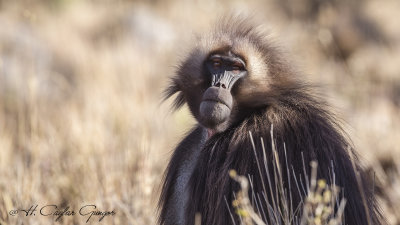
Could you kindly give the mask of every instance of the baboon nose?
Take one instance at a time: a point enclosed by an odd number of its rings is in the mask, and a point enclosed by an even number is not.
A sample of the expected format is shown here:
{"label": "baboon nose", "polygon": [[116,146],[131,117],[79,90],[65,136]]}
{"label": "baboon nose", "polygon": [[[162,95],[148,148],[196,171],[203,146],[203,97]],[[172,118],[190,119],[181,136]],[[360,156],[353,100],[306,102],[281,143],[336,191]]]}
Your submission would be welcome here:
{"label": "baboon nose", "polygon": [[215,74],[213,75],[211,85],[212,83],[212,87],[216,87],[228,90],[230,91],[235,82],[241,77],[239,76],[237,76],[230,71],[226,71],[223,73],[219,74]]}
{"label": "baboon nose", "polygon": [[219,81],[215,86],[217,87],[221,87],[225,89],[226,89],[226,86],[223,82],[222,85]]}

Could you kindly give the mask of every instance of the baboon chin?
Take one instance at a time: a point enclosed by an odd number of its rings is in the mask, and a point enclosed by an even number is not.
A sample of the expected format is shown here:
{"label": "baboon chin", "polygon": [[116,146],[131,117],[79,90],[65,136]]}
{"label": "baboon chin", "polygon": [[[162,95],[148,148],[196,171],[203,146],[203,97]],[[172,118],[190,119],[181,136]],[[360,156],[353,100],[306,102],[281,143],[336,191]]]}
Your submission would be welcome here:
{"label": "baboon chin", "polygon": [[[351,142],[343,131],[335,116],[327,110],[328,106],[312,91],[312,87],[301,80],[301,76],[261,30],[247,18],[230,18],[221,19],[213,32],[200,38],[195,46],[178,68],[165,93],[166,99],[176,94],[174,106],[178,108],[186,103],[198,123],[176,147],[165,173],[159,204],[160,211],[159,225],[194,224],[195,213],[200,213],[203,225],[217,225],[240,224],[241,219],[239,215],[235,214],[231,204],[239,187],[229,176],[229,170],[234,169],[238,173],[251,178],[252,186],[250,196],[257,196],[252,204],[259,213],[264,213],[262,219],[267,224],[278,224],[277,219],[283,221],[282,215],[271,213],[271,202],[276,202],[280,190],[286,190],[293,207],[301,206],[307,197],[306,188],[302,192],[292,186],[299,181],[308,183],[309,166],[312,161],[318,162],[318,178],[341,187],[341,194],[347,201],[344,213],[344,224],[351,225],[384,224],[378,209],[373,190],[373,184],[362,171],[354,151],[348,151]],[[273,166],[273,157],[279,159],[280,168],[291,168],[282,173],[282,189],[278,189],[274,179],[267,190],[263,181],[276,175]],[[257,166],[258,159],[264,159],[265,169]],[[360,174],[362,191],[357,183],[358,171]],[[350,157],[356,159],[354,168]],[[250,140],[249,133],[253,135],[254,141]],[[270,134],[273,125],[273,132],[273,141]],[[276,149],[276,156],[273,152],[273,145]]]}

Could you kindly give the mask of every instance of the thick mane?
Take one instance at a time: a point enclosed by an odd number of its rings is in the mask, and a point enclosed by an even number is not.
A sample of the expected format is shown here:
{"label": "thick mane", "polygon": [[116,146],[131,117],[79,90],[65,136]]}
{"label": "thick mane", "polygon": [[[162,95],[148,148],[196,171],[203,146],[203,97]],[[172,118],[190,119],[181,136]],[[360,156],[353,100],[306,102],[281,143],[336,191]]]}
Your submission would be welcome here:
{"label": "thick mane", "polygon": [[[351,144],[343,137],[343,132],[332,115],[324,109],[324,104],[302,89],[293,92],[281,97],[280,101],[268,108],[257,111],[235,127],[216,135],[209,140],[201,153],[199,161],[190,183],[191,187],[193,204],[188,213],[193,216],[196,211],[202,214],[202,224],[231,224],[225,221],[230,217],[225,200],[230,204],[234,199],[233,193],[238,191],[238,185],[228,176],[230,169],[235,169],[238,173],[252,178],[253,186],[252,193],[261,198],[266,194],[268,201],[260,200],[258,206],[267,209],[267,203],[272,206],[271,197],[276,195],[278,190],[274,189],[272,193],[266,192],[261,181],[267,177],[266,169],[262,169],[260,176],[250,138],[249,131],[253,133],[257,157],[260,161],[263,157],[263,152],[260,138],[264,140],[268,166],[270,173],[274,170],[272,158],[271,126],[273,125],[273,133],[281,168],[290,168],[290,172],[296,172],[297,180],[301,180],[305,188],[308,178],[302,173],[303,168],[307,168],[306,174],[310,175],[309,166],[311,161],[317,161],[319,165],[318,170],[318,177],[342,188],[341,193],[348,201],[345,212],[346,224],[356,225],[367,224],[367,215],[362,202],[362,197],[357,186],[355,173],[352,166],[347,149]],[[368,203],[368,211],[374,214],[378,212],[374,198],[367,197],[372,195],[372,186],[364,187]],[[299,193],[293,186],[291,192],[293,200],[293,207],[298,207],[306,193]],[[283,172],[284,188],[288,190],[288,177],[293,185],[296,181],[294,177]],[[269,224],[275,224],[271,217],[265,218]],[[373,224],[380,224],[379,221],[373,221]],[[240,221],[235,213],[235,220]]]}

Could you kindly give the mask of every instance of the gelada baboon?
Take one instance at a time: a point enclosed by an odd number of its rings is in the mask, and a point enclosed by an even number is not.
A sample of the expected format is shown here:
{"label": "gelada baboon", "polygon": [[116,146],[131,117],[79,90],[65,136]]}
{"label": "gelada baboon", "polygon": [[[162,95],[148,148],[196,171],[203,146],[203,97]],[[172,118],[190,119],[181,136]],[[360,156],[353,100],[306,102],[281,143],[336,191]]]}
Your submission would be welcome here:
{"label": "gelada baboon", "polygon": [[[290,168],[297,177],[283,173],[283,188],[290,192],[294,211],[306,194],[293,187],[295,182],[304,184],[309,181],[302,171],[310,169],[310,162],[314,160],[318,162],[318,178],[322,178],[342,188],[340,193],[347,201],[345,209],[345,224],[354,225],[381,224],[373,191],[373,185],[362,172],[356,176],[349,153],[357,159],[353,152],[347,150],[350,144],[338,123],[321,100],[313,94],[310,86],[301,81],[301,76],[273,45],[259,27],[253,25],[252,19],[230,18],[222,20],[210,35],[200,37],[197,44],[181,64],[166,91],[166,99],[177,93],[174,106],[178,108],[186,103],[198,123],[176,148],[166,171],[159,204],[160,210],[159,223],[168,225],[177,224],[194,224],[195,213],[200,213],[202,224],[240,224],[240,219],[233,209],[227,208],[235,198],[234,194],[240,188],[236,182],[229,177],[229,170],[234,169],[239,174],[253,178],[251,192],[266,200],[253,208],[264,213],[263,219],[269,224],[281,224],[270,218],[268,203],[277,193],[274,187],[265,193],[262,182],[268,175],[273,178],[271,127],[272,125],[274,140],[282,168]],[[255,155],[259,160],[263,158],[261,139],[263,137],[269,169],[258,169]],[[254,137],[256,153],[254,153],[249,133]],[[362,193],[358,185],[356,177],[361,177]],[[356,170],[361,169],[356,160]],[[292,187],[287,186],[290,180]]]}

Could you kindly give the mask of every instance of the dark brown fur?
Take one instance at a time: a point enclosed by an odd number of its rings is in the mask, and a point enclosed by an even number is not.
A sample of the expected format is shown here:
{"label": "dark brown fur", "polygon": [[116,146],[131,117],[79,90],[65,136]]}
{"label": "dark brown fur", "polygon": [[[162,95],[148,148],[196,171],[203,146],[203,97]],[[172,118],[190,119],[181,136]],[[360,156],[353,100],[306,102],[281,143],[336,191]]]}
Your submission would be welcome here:
{"label": "dark brown fur", "polygon": [[[199,100],[198,95],[207,86],[201,78],[201,63],[210,51],[225,47],[229,47],[239,42],[246,42],[243,46],[237,48],[249,64],[257,65],[249,69],[249,76],[238,83],[232,93],[236,102],[228,128],[209,139],[205,138],[206,129],[199,124],[193,130],[179,145],[175,151],[167,169],[159,205],[161,209],[159,224],[177,224],[174,218],[177,214],[171,207],[176,205],[178,193],[177,181],[183,169],[192,162],[191,157],[196,159],[193,163],[194,170],[186,186],[189,200],[185,206],[185,224],[193,224],[196,211],[202,215],[202,224],[233,224],[225,200],[230,204],[234,198],[232,194],[240,188],[229,176],[229,170],[235,169],[239,174],[252,177],[253,185],[252,193],[261,197],[263,192],[262,179],[266,180],[267,175],[265,169],[258,169],[249,134],[251,132],[255,140],[256,153],[259,159],[263,158],[260,137],[264,140],[270,174],[273,173],[272,158],[272,147],[270,131],[272,124],[275,142],[282,168],[290,168],[297,177],[297,182],[301,179],[305,184],[306,178],[302,169],[307,168],[306,174],[310,175],[309,166],[311,161],[318,161],[318,177],[342,187],[341,193],[347,200],[345,211],[345,224],[354,225],[366,225],[368,215],[374,225],[382,224],[373,192],[373,185],[361,171],[360,166],[356,165],[356,169],[360,171],[367,205],[367,209],[363,206],[362,196],[357,184],[356,177],[347,149],[351,145],[334,116],[326,110],[327,106],[314,95],[310,87],[299,81],[299,73],[293,70],[289,63],[285,61],[265,37],[247,20],[236,19],[222,22],[211,37],[215,39],[226,34],[231,40],[217,47],[212,46],[205,50],[203,46],[197,46],[179,68],[177,74],[172,80],[172,84],[166,93],[167,98],[178,92],[175,106],[179,107],[187,102],[195,118],[198,113],[196,105]],[[286,171],[283,175],[284,188],[290,192],[293,199],[293,206],[296,208],[304,197],[294,186],[295,182],[293,174],[288,177]],[[278,224],[267,214],[263,219],[270,224]],[[269,202],[277,190],[266,193]],[[240,224],[238,216],[233,212],[236,224]],[[268,210],[264,201],[261,206],[264,212]],[[257,62],[250,58],[259,53]],[[358,160],[354,152],[350,152],[356,160],[357,165]],[[290,179],[292,186],[289,190],[288,179]],[[331,175],[335,174],[334,181]],[[286,146],[286,157],[284,152]]]}

